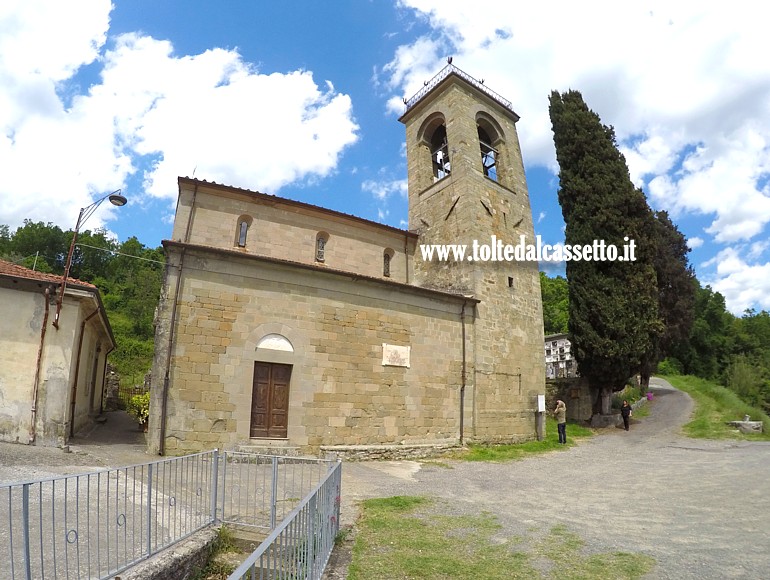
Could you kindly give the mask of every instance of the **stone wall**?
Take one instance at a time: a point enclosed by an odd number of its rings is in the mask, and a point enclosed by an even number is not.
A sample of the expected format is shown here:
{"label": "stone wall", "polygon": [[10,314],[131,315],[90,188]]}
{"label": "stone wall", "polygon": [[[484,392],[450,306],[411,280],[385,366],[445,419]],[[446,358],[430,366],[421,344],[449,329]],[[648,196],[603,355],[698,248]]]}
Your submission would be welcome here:
{"label": "stone wall", "polygon": [[546,408],[550,412],[555,408],[557,399],[563,400],[567,407],[567,418],[571,421],[582,422],[589,421],[593,413],[591,395],[587,380],[581,377],[571,378],[546,380]]}
{"label": "stone wall", "polygon": [[460,451],[468,449],[457,444],[434,444],[412,445],[363,445],[341,446],[320,446],[320,453],[324,458],[352,461],[385,460],[406,460],[423,459],[438,456],[449,451]]}
{"label": "stone wall", "polygon": [[[180,196],[172,239],[193,244],[236,251],[249,255],[258,255],[353,272],[366,276],[383,277],[383,253],[388,249],[393,256],[390,265],[390,279],[407,284],[417,237],[412,233],[369,221],[285,199],[231,187],[180,178]],[[252,220],[245,248],[238,247],[236,234],[239,218],[247,216]],[[316,262],[316,237],[321,232],[327,234],[324,262]],[[187,230],[193,198],[195,205],[188,235]]]}
{"label": "stone wall", "polygon": [[[422,289],[391,285],[236,256],[228,259],[207,252],[187,253],[180,293],[171,368],[166,447],[169,453],[178,454],[217,446],[227,448],[249,441],[254,361],[292,364],[288,430],[289,443],[308,449],[330,444],[434,443],[456,442],[459,437],[460,389],[462,381],[462,299]],[[162,386],[159,379],[153,383],[149,437],[151,451],[158,451]],[[410,348],[409,366],[383,365],[383,344]],[[256,346],[268,334],[281,334],[293,345],[293,352],[267,351]],[[153,377],[165,376],[164,335],[157,341]],[[176,248],[169,247],[169,288],[175,288],[174,263],[180,258]],[[470,429],[473,384],[466,385],[466,424]],[[171,302],[161,303],[161,325],[168,322]],[[467,331],[469,352],[473,350],[472,335]],[[465,322],[470,327],[474,321],[470,315]]]}

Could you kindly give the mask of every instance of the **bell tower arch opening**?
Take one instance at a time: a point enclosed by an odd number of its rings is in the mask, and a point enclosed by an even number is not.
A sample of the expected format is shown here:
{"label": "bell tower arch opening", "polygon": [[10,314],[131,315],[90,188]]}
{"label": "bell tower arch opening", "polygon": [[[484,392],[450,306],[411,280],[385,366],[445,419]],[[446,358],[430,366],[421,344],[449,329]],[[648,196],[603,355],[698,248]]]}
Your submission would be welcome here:
{"label": "bell tower arch opening", "polygon": [[509,184],[502,182],[505,174],[501,169],[500,160],[506,156],[501,154],[505,146],[505,141],[503,129],[492,116],[483,112],[476,114],[477,133],[481,157],[483,175],[505,186]]}

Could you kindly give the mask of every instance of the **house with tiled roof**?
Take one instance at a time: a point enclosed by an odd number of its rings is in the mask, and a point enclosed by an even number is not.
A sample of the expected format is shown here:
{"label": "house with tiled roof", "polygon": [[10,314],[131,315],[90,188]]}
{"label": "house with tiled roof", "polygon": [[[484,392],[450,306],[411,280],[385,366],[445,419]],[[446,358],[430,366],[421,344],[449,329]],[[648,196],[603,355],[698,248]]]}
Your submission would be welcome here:
{"label": "house with tiled roof", "polygon": [[67,282],[62,300],[58,323],[54,325],[57,296],[61,289],[62,277],[32,270],[0,259],[0,396],[0,440],[28,444],[63,445],[75,433],[89,424],[102,408],[107,355],[116,345],[98,289],[93,284],[70,278]]}

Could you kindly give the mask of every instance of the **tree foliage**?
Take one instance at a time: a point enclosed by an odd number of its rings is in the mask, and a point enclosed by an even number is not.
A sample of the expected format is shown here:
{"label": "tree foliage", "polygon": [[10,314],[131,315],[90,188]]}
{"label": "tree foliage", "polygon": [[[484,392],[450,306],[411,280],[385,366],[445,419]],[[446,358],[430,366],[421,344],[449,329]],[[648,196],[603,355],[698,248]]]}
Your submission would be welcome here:
{"label": "tree foliage", "polygon": [[636,244],[636,261],[567,261],[566,272],[569,283],[569,332],[581,375],[587,378],[592,388],[602,392],[602,412],[608,412],[610,391],[622,389],[628,377],[637,372],[644,355],[652,350],[652,343],[662,331],[658,310],[653,217],[643,193],[632,185],[624,158],[617,148],[614,130],[602,124],[597,114],[588,108],[579,92],[569,91],[563,94],[552,91],[549,108],[559,169],[559,200],[566,226],[565,243],[571,246],[592,245],[596,239],[621,247],[633,239]]}
{"label": "tree foliage", "polygon": [[545,334],[560,334],[568,332],[569,308],[568,286],[567,281],[563,276],[557,276],[554,278],[550,278],[544,273],[540,271],[541,291],[543,307],[544,329]]}
{"label": "tree foliage", "polygon": [[[70,276],[94,284],[99,288],[118,347],[108,357],[126,382],[140,383],[150,368],[154,349],[154,313],[159,299],[165,259],[162,248],[147,248],[134,237],[120,243],[110,237],[104,229],[79,231],[71,262]],[[7,225],[0,226],[0,257],[32,269],[62,275],[74,231],[63,232],[57,225],[26,220],[13,234]]]}
{"label": "tree foliage", "polygon": [[649,384],[649,378],[659,363],[672,352],[673,345],[688,337],[693,323],[695,299],[697,284],[694,273],[688,259],[689,248],[685,237],[671,220],[665,211],[654,212],[653,231],[656,250],[654,260],[657,289],[658,309],[661,325],[659,330],[651,337],[650,348],[643,356],[640,367],[641,382],[646,388]]}

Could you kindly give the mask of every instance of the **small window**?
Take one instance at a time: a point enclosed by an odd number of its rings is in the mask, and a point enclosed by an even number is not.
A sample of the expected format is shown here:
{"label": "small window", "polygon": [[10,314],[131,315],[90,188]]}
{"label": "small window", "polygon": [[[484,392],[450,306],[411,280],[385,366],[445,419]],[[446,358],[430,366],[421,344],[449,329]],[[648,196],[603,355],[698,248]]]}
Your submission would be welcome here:
{"label": "small window", "polygon": [[241,247],[245,247],[247,238],[248,224],[245,220],[240,223],[238,245]]}
{"label": "small window", "polygon": [[315,260],[319,262],[325,262],[325,251],[326,245],[328,241],[328,234],[322,232],[317,235],[316,240],[315,256]]}
{"label": "small window", "polygon": [[247,244],[248,233],[252,224],[252,217],[245,215],[238,218],[234,242],[237,247],[245,248]]}
{"label": "small window", "polygon": [[391,277],[391,264],[392,258],[394,254],[393,250],[389,249],[386,249],[383,254],[383,277]]}
{"label": "small window", "polygon": [[508,277],[508,287],[511,288],[513,287],[513,283],[514,283],[513,277]]}

